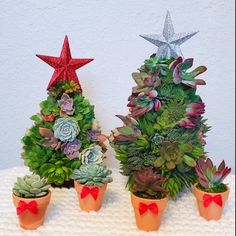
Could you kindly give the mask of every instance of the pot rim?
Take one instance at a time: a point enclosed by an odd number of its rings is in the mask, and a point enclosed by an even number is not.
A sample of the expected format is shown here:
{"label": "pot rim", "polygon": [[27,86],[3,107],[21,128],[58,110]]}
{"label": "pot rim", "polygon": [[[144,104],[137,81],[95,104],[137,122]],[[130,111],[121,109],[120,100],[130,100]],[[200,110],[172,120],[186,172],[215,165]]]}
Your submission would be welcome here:
{"label": "pot rim", "polygon": [[95,185],[88,185],[82,184],[76,180],[74,180],[75,183],[83,186],[92,187],[97,187],[99,188],[103,187],[103,186],[109,184],[107,183],[103,183],[103,185],[101,186]]}
{"label": "pot rim", "polygon": [[200,182],[198,182],[193,185],[194,189],[198,191],[203,194],[207,193],[206,194],[214,195],[223,194],[227,193],[230,189],[226,184],[227,190],[223,192],[219,192],[213,193],[204,191],[198,188],[197,189],[197,184]]}
{"label": "pot rim", "polygon": [[129,192],[131,193],[131,197],[132,196],[140,200],[140,201],[143,200],[149,201],[152,202],[156,202],[159,201],[157,202],[169,200],[169,196],[167,194],[166,197],[159,199],[154,199],[144,198],[136,196],[133,192]]}
{"label": "pot rim", "polygon": [[14,198],[20,200],[20,199],[24,199],[29,201],[34,200],[41,200],[45,198],[45,199],[51,196],[51,192],[49,189],[48,192],[46,195],[39,197],[32,198],[28,198],[20,197],[16,195],[12,192],[13,199]]}

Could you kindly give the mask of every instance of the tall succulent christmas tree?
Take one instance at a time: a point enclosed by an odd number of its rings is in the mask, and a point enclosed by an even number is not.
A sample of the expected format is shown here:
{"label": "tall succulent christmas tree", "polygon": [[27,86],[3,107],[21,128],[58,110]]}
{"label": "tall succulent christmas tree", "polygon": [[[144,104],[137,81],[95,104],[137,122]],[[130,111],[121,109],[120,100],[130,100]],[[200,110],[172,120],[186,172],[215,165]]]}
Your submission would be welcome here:
{"label": "tall succulent christmas tree", "polygon": [[78,169],[81,164],[86,164],[90,163],[101,164],[104,156],[105,147],[103,143],[105,138],[101,133],[98,126],[94,120],[94,107],[86,100],[82,94],[82,89],[77,76],[75,70],[85,65],[94,59],[72,59],[68,39],[66,35],[60,57],[37,55],[37,56],[55,69],[47,89],[48,91],[48,96],[46,100],[40,103],[40,112],[30,118],[35,122],[22,139],[24,145],[22,157],[25,163],[33,172],[38,174],[42,177],[47,178],[48,182],[57,185],[71,185],[70,177],[74,169]]}
{"label": "tall succulent christmas tree", "polygon": [[175,34],[169,12],[167,12],[163,33],[162,35],[142,35],[140,36],[159,47],[157,53],[150,56],[138,70],[131,75],[137,85],[132,88],[132,93],[128,100],[128,105],[130,112],[127,116],[116,115],[122,120],[124,125],[112,131],[110,142],[116,152],[116,158],[120,161],[121,165],[122,174],[128,177],[128,187],[131,192],[135,192],[137,175],[144,183],[140,183],[140,196],[148,198],[155,198],[155,188],[151,190],[152,176],[155,181],[155,174],[161,174],[166,180],[163,186],[170,196],[174,197],[186,187],[190,187],[196,180],[197,176],[195,170],[196,161],[201,157],[204,157],[205,134],[209,129],[205,122],[207,121],[202,117],[205,106],[200,96],[196,92],[197,85],[205,85],[205,81],[197,77],[206,70],[206,66],[201,66],[189,71],[193,64],[193,58],[184,59],[180,50],[180,45],[198,32]]}

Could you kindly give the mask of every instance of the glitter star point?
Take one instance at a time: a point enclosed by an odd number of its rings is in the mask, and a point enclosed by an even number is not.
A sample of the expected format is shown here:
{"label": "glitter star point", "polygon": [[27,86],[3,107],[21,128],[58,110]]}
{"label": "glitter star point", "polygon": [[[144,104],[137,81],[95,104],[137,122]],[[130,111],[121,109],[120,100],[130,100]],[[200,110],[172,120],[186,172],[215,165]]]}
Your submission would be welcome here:
{"label": "glitter star point", "polygon": [[181,53],[180,45],[182,44],[196,34],[198,31],[187,33],[175,33],[171,18],[169,11],[167,11],[167,12],[164,24],[162,35],[155,34],[151,35],[140,35],[140,36],[158,47],[158,50],[156,55],[161,57],[164,58],[177,58],[178,56],[182,56],[182,51]]}

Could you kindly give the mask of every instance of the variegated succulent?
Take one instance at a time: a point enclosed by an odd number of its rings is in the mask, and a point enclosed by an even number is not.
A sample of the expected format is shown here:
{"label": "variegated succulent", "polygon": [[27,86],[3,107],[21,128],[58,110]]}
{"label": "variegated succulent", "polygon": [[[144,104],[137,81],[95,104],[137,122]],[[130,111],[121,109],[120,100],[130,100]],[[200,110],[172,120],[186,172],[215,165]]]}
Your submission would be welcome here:
{"label": "variegated succulent", "polygon": [[16,196],[24,198],[35,198],[44,196],[48,193],[50,185],[47,184],[47,180],[43,178],[40,178],[40,176],[35,174],[31,174],[33,175],[26,175],[22,178],[18,177],[16,182],[14,183],[13,192]]}
{"label": "variegated succulent", "polygon": [[138,96],[133,96],[133,95],[129,97],[129,102],[127,106],[130,107],[130,111],[132,116],[135,117],[141,117],[146,113],[147,113],[153,109],[156,111],[158,111],[161,107],[161,103],[159,99],[158,98],[158,92],[155,90],[151,90],[146,94],[143,92],[139,93]]}
{"label": "variegated succulent", "polygon": [[210,158],[208,158],[205,160],[201,158],[198,161],[195,169],[199,177],[199,182],[202,187],[203,188],[207,191],[209,191],[217,189],[223,182],[223,181],[231,171],[231,168],[225,166],[225,161],[223,160],[218,167],[218,168],[215,166]]}
{"label": "variegated succulent", "polygon": [[82,151],[79,156],[79,158],[82,164],[101,164],[103,162],[104,156],[102,150],[102,149],[99,145],[93,144],[87,148]]}

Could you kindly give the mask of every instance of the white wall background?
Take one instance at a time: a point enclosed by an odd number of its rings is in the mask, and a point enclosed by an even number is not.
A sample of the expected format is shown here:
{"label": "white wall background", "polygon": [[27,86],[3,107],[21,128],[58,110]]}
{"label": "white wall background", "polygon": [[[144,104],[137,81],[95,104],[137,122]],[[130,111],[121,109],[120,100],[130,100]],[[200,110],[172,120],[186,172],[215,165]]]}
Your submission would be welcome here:
{"label": "white wall background", "polygon": [[[54,0],[37,1],[21,0],[10,1],[2,0],[0,4],[0,28],[1,32],[0,43],[0,92],[1,96],[0,105],[1,114],[0,119],[1,132],[0,141],[0,169],[23,164],[20,157],[21,151],[21,144],[20,140],[27,128],[31,126],[30,116],[39,110],[38,104],[46,97],[46,87],[54,70],[35,57],[35,53],[58,56],[66,33],[69,37],[73,57],[93,57],[95,61],[77,71],[86,96],[96,107],[95,112],[104,132],[109,134],[110,130],[121,124],[114,114],[127,114],[127,99],[131,92],[131,88],[134,84],[131,78],[131,73],[137,69],[149,55],[155,52],[156,47],[138,36],[143,33],[161,33],[167,8],[171,13],[176,32],[200,30],[200,32],[182,46],[182,51],[185,57],[195,57],[195,66],[203,64],[208,67],[208,71],[201,77],[207,81],[207,86],[199,87],[198,91],[207,105],[205,115],[208,119],[212,129],[208,134],[206,149],[217,162],[224,158],[228,165],[234,166],[235,160],[234,137],[234,92],[235,80],[234,69],[235,65],[234,56],[234,0],[184,0],[180,1],[170,0],[118,0],[114,1],[104,0],[76,0],[72,1]],[[108,160],[110,165],[118,165],[111,153]]]}

